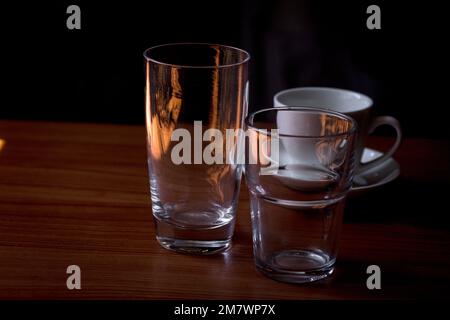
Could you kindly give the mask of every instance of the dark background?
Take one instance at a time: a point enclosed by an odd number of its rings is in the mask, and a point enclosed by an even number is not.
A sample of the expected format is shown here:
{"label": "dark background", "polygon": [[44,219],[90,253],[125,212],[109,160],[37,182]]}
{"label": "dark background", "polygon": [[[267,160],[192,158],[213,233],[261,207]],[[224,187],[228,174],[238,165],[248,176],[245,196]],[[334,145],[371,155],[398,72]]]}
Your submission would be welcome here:
{"label": "dark background", "polygon": [[[0,118],[123,123],[144,123],[144,73],[142,52],[148,47],[166,42],[211,42],[237,46],[248,50],[252,56],[250,72],[250,111],[272,105],[273,94],[283,89],[299,86],[330,86],[350,89],[370,95],[375,101],[377,114],[390,114],[399,119],[407,136],[444,137],[448,136],[446,88],[448,56],[443,47],[448,37],[445,27],[445,10],[432,2],[413,3],[404,1],[318,1],[286,0],[258,1],[254,0],[202,1],[116,1],[67,1],[19,2],[2,6],[1,22],[3,97],[0,107]],[[75,3],[81,7],[81,30],[67,30],[66,25],[66,7]],[[367,8],[372,3],[381,7],[381,30],[366,29]]]}

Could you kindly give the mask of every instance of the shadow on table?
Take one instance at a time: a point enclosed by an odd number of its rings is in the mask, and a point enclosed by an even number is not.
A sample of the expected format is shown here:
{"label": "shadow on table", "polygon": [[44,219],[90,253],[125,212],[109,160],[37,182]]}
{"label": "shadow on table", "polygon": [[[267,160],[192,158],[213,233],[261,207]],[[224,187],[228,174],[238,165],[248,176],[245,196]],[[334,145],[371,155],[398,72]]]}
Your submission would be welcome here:
{"label": "shadow on table", "polygon": [[448,201],[448,185],[443,182],[435,183],[428,183],[408,180],[408,179],[401,178],[389,184],[356,197],[350,197],[347,201],[345,214],[344,216],[345,222],[354,223],[403,223],[425,227],[449,228],[450,218],[446,209],[446,201]]}

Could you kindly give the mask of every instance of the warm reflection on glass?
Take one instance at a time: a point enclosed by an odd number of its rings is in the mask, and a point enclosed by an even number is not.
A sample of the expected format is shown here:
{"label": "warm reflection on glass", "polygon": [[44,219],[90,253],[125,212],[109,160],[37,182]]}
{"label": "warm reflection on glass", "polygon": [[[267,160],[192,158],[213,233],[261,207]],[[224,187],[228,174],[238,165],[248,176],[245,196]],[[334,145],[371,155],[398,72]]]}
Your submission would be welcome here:
{"label": "warm reflection on glass", "polygon": [[[228,46],[204,44],[170,44],[150,48],[144,54],[146,61],[146,115],[148,162],[153,214],[159,243],[166,248],[178,251],[205,254],[219,252],[229,247],[234,229],[235,217],[242,169],[240,164],[231,164],[226,161],[231,155],[235,155],[238,144],[226,145],[226,140],[219,140],[218,136],[226,136],[226,129],[239,129],[243,127],[243,119],[247,112],[247,63],[250,57],[245,51]],[[210,144],[220,144],[221,148],[211,152],[214,159],[224,160],[211,163],[205,160],[203,154],[207,151]],[[179,148],[182,142],[187,148]],[[179,156],[174,162],[174,154]]]}

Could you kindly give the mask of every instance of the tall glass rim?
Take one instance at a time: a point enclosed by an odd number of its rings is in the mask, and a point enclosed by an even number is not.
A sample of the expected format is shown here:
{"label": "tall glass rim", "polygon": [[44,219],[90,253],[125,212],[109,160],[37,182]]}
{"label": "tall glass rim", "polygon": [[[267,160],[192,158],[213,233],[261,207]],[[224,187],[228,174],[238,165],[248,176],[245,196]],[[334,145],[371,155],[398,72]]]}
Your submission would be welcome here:
{"label": "tall glass rim", "polygon": [[[246,51],[242,49],[232,46],[214,43],[209,43],[183,42],[177,42],[175,43],[169,43],[157,45],[148,48],[144,51],[143,55],[146,60],[153,63],[170,67],[181,68],[204,69],[208,69],[227,68],[239,66],[247,63],[250,59],[250,54]],[[201,46],[208,47],[217,46],[222,48],[226,48],[243,54],[244,58],[240,61],[235,63],[230,64],[212,65],[202,65],[198,66],[188,65],[173,64],[166,62],[160,61],[151,57],[151,52],[159,48],[168,47],[172,47],[179,46]]]}
{"label": "tall glass rim", "polygon": [[255,116],[268,112],[289,111],[297,111],[314,113],[319,114],[325,114],[333,116],[347,121],[351,123],[350,129],[341,133],[332,134],[316,135],[301,135],[283,134],[277,133],[276,135],[279,137],[295,138],[308,139],[331,138],[347,136],[355,134],[358,128],[356,121],[351,117],[339,112],[333,111],[323,108],[317,108],[297,106],[287,106],[285,107],[275,107],[262,109],[251,113],[245,118],[245,123],[246,127],[250,129],[266,135],[271,136],[272,134],[270,130],[259,128],[253,125],[253,120]]}

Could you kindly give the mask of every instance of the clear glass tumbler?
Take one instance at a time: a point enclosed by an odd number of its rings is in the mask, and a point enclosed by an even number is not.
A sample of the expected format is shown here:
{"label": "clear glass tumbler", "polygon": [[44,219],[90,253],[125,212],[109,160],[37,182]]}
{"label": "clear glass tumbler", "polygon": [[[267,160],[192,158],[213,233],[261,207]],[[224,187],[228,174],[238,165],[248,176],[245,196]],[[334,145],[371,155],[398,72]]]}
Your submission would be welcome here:
{"label": "clear glass tumbler", "polygon": [[248,116],[246,120],[247,134],[246,156],[247,160],[245,174],[250,193],[254,254],[256,266],[263,274],[280,281],[299,283],[314,281],[324,278],[332,273],[336,259],[342,222],[345,197],[351,186],[354,164],[354,146],[356,127],[354,120],[345,115],[325,110],[296,107],[283,107],[262,110]]}
{"label": "clear glass tumbler", "polygon": [[146,66],[146,118],[148,162],[152,208],[156,229],[157,240],[165,248],[181,252],[206,254],[218,252],[229,248],[234,230],[235,217],[241,177],[242,165],[235,160],[239,143],[237,135],[227,134],[242,128],[247,111],[248,82],[247,73],[249,54],[241,49],[227,46],[211,44],[180,43],[156,46],[146,50],[144,54]]}

